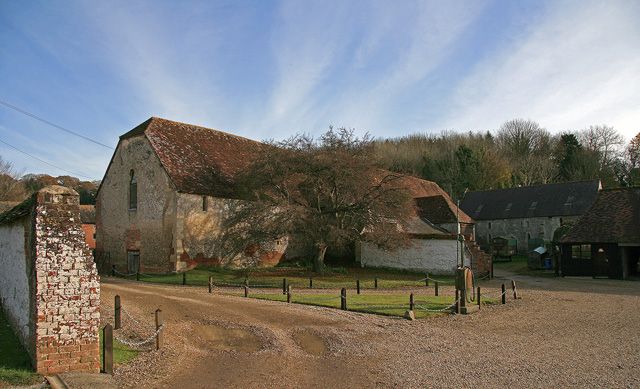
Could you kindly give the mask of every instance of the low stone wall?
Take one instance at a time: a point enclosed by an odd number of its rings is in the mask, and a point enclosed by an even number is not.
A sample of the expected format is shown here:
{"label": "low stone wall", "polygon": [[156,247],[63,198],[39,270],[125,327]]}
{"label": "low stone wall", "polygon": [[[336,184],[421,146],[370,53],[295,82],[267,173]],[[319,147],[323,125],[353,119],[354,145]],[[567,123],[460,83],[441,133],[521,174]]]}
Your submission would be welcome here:
{"label": "low stone wall", "polygon": [[[450,275],[454,275],[457,267],[457,260],[456,239],[412,239],[409,247],[391,251],[380,249],[376,245],[364,242],[360,243],[357,251],[357,255],[360,261],[362,267],[375,267],[394,268],[427,272],[435,274]],[[465,265],[469,265],[469,258],[465,254]]]}
{"label": "low stone wall", "polygon": [[15,208],[0,216],[0,298],[4,310],[20,339],[32,358],[34,366],[39,373],[48,374],[70,371],[99,372],[99,279],[93,258],[85,241],[80,219],[78,194],[72,190],[58,186],[51,186],[43,189]]}

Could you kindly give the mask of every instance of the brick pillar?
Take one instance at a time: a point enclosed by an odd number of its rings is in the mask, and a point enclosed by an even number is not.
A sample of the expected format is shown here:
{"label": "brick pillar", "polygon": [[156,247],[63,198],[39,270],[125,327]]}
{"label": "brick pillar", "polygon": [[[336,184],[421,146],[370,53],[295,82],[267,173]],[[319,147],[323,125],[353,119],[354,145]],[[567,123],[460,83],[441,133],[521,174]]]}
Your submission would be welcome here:
{"label": "brick pillar", "polygon": [[71,371],[99,372],[99,341],[98,343],[100,290],[99,278],[95,264],[84,239],[79,210],[79,196],[75,191],[59,186],[49,186],[37,192],[35,206],[34,240],[35,270],[35,316],[34,320],[35,348],[35,365],[38,373],[49,374]]}

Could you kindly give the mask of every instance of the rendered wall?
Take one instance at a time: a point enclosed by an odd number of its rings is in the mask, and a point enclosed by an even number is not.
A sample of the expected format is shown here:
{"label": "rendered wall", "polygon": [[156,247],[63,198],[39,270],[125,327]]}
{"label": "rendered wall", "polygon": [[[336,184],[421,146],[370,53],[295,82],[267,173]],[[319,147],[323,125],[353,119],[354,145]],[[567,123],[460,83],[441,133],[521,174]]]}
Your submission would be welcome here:
{"label": "rendered wall", "polygon": [[283,239],[277,242],[264,243],[258,247],[252,248],[248,247],[243,253],[232,258],[221,248],[221,238],[222,224],[229,213],[240,201],[206,196],[207,210],[203,210],[203,195],[178,194],[175,239],[176,255],[178,259],[177,271],[192,267],[198,264],[227,265],[240,267],[249,266],[274,266],[280,261],[287,246],[287,240]]}
{"label": "rendered wall", "polygon": [[[390,251],[383,250],[371,243],[361,242],[357,251],[360,261],[362,267],[379,267],[412,270],[446,275],[450,274],[454,274],[457,267],[457,259],[456,240],[448,239],[411,239],[411,247]],[[465,265],[469,266],[469,258],[465,252]]]}
{"label": "rendered wall", "polygon": [[[176,270],[177,257],[173,246],[175,222],[176,194],[168,177],[147,139],[143,136],[121,140],[115,152],[99,191],[96,206],[96,255],[99,261],[104,261],[106,269],[100,269],[107,272],[113,263],[120,272],[127,272],[127,251],[139,251],[140,259],[140,271],[155,272],[163,272]],[[131,169],[135,173],[137,181],[137,209],[129,210],[129,186]]]}
{"label": "rendered wall", "polygon": [[[0,261],[0,270],[5,277],[15,277],[14,282],[0,282],[0,297],[13,325],[25,347],[31,356],[36,370],[44,375],[70,371],[99,372],[99,344],[98,340],[100,291],[99,279],[93,258],[86,243],[80,220],[79,197],[73,190],[58,186],[50,186],[42,189],[19,207],[23,212],[14,213],[11,218],[4,218],[0,230],[0,241],[7,242],[11,239],[16,240]],[[22,292],[19,306],[15,295]],[[14,302],[5,306],[4,301]],[[21,251],[18,242],[24,244]],[[23,285],[26,277],[28,286]],[[25,328],[24,317],[28,320]]]}
{"label": "rendered wall", "polygon": [[1,304],[13,328],[23,344],[28,344],[33,334],[34,327],[30,325],[31,313],[31,294],[29,281],[32,276],[32,265],[29,257],[25,251],[25,229],[24,220],[19,220],[7,225],[0,225],[0,296]]}

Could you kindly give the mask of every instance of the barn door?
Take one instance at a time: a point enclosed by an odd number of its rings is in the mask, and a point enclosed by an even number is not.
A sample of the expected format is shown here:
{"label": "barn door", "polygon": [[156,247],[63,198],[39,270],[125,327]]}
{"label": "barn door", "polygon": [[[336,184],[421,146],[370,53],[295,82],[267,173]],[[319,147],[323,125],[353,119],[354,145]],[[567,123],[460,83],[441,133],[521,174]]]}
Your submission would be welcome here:
{"label": "barn door", "polygon": [[593,270],[594,272],[593,277],[609,277],[609,263],[605,252],[602,248],[597,250],[594,256],[593,261]]}
{"label": "barn door", "polygon": [[140,261],[139,260],[139,251],[129,251],[127,252],[128,256],[128,273],[137,273],[139,270]]}

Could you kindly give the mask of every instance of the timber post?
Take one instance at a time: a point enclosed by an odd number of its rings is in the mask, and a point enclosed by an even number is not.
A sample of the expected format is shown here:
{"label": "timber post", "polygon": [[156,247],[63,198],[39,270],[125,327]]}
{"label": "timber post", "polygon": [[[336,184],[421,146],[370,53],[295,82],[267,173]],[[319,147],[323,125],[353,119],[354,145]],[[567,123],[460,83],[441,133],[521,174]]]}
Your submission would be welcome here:
{"label": "timber post", "polygon": [[212,293],[213,285],[213,277],[211,274],[208,279],[208,292],[211,293]]}
{"label": "timber post", "polygon": [[460,289],[459,291],[456,287],[455,294],[455,308],[456,314],[460,314],[461,313],[460,300],[461,300],[460,295]]}
{"label": "timber post", "polygon": [[186,285],[186,272],[183,272],[182,275],[182,285]]}
{"label": "timber post", "polygon": [[435,290],[435,296],[439,296],[439,284],[436,280],[435,285],[434,292]]}
{"label": "timber post", "polygon": [[155,321],[157,334],[156,337],[156,350],[159,350],[162,345],[163,336],[161,328],[163,324],[162,311],[158,308],[155,312]]}
{"label": "timber post", "polygon": [[291,289],[291,285],[287,285],[287,303],[291,303],[292,294]]}
{"label": "timber post", "polygon": [[138,270],[136,273],[136,281],[140,281],[140,273]]}
{"label": "timber post", "polygon": [[511,280],[511,283],[513,294],[514,301],[516,299],[518,299],[517,292],[516,284],[514,280]]}
{"label": "timber post", "polygon": [[414,295],[412,292],[409,297],[409,310],[412,311],[414,310]]}
{"label": "timber post", "polygon": [[119,295],[115,295],[114,302],[114,329],[120,329],[121,327],[121,300]]}
{"label": "timber post", "polygon": [[374,279],[374,288],[377,289],[378,287],[378,279],[376,276]]}
{"label": "timber post", "polygon": [[481,290],[479,286],[477,288],[477,297],[476,295],[477,300],[477,304],[479,309],[481,308]]}
{"label": "timber post", "polygon": [[356,287],[357,293],[359,296],[360,292],[360,280],[358,280],[360,279],[356,280]]}
{"label": "timber post", "polygon": [[310,276],[309,279],[309,288],[312,289],[313,287],[313,277]]}
{"label": "timber post", "polygon": [[286,294],[286,290],[287,284],[286,278],[283,278],[282,283],[282,293],[285,294]]}
{"label": "timber post", "polygon": [[502,304],[506,304],[506,291],[505,284],[502,284],[501,289],[502,290],[501,301]]}
{"label": "timber post", "polygon": [[102,351],[102,373],[113,374],[113,329],[110,324],[106,324],[103,328]]}
{"label": "timber post", "polygon": [[249,291],[249,287],[246,285],[244,285],[244,296],[245,298],[248,297]]}
{"label": "timber post", "polygon": [[425,286],[428,287],[429,285],[429,274],[427,271],[425,279]]}
{"label": "timber post", "polygon": [[342,288],[341,291],[341,310],[347,310],[347,297],[346,288]]}
{"label": "timber post", "polygon": [[115,277],[116,273],[116,265],[112,265],[111,272],[111,276],[114,277]]}

